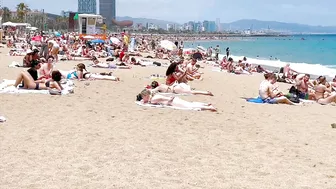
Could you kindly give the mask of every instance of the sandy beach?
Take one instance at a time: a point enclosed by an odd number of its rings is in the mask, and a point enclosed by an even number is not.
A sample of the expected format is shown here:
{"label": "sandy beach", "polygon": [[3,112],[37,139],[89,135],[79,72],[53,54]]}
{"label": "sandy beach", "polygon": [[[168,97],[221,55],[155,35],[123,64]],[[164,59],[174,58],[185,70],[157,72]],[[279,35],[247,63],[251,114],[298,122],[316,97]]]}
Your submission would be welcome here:
{"label": "sandy beach", "polygon": [[[201,90],[208,90],[214,93],[215,97],[201,96],[183,96],[182,99],[204,102],[210,102],[219,109],[217,113],[153,108],[145,108],[134,104],[135,97],[151,80],[145,78],[152,74],[164,74],[166,69],[162,67],[134,67],[130,70],[115,70],[114,75],[121,78],[122,82],[100,81],[76,81],[74,94],[62,96],[55,96],[39,94],[0,94],[0,115],[7,117],[7,122],[0,124],[0,188],[8,189],[21,188],[90,188],[94,189],[107,188],[238,188],[258,189],[265,188],[336,189],[336,129],[332,129],[330,124],[336,122],[335,106],[323,106],[316,104],[309,104],[302,106],[274,105],[248,103],[240,97],[257,97],[258,87],[263,75],[238,76],[220,72],[213,72],[209,66],[201,70],[205,73],[204,80],[190,83],[192,87]],[[7,68],[12,61],[21,62],[23,57],[13,57],[7,56],[8,49],[0,49],[0,79],[14,79],[23,68]],[[78,62],[59,62],[55,68],[66,70],[73,68]],[[92,72],[101,72],[109,70],[88,68]],[[288,89],[289,85],[279,84],[283,92]]]}

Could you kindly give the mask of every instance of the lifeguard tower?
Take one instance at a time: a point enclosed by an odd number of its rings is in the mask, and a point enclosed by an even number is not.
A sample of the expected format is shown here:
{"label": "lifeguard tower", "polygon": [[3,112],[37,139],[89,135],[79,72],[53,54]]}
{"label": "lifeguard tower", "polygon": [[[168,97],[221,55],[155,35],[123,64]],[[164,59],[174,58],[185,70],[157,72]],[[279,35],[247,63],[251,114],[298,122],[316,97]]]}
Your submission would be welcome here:
{"label": "lifeguard tower", "polygon": [[106,35],[104,34],[97,34],[96,25],[97,23],[101,23],[103,22],[103,18],[101,15],[87,14],[78,14],[78,19],[79,33],[80,37],[88,36],[88,35],[92,36],[96,39],[101,39],[105,40],[106,39]]}

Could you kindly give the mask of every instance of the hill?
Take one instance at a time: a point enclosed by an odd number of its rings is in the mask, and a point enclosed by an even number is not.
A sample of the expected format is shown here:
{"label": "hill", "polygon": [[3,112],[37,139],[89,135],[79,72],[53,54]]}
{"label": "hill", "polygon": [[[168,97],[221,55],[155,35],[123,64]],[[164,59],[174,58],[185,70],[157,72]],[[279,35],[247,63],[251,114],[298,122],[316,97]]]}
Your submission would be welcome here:
{"label": "hill", "polygon": [[143,24],[141,25],[146,26],[147,23],[152,23],[159,26],[161,28],[166,29],[168,23],[169,24],[179,24],[179,23],[168,21],[155,19],[141,18],[126,17],[119,17],[117,16],[116,20],[132,20],[134,24]]}
{"label": "hill", "polygon": [[[264,21],[253,19],[244,19],[236,21],[229,23],[221,23],[221,30],[242,30],[251,29],[255,31],[261,30],[265,30],[269,28],[275,31],[287,32],[300,33],[336,33],[336,26],[315,26],[293,23],[289,23],[273,21]],[[141,23],[144,27],[148,23],[152,23],[159,26],[161,28],[165,29],[168,24],[176,24],[180,25],[180,23],[169,21],[154,19],[144,18],[122,17],[117,17],[117,20],[132,20],[136,25]]]}
{"label": "hill", "polygon": [[252,19],[242,19],[244,20],[239,20],[234,22],[228,23],[223,23],[221,24],[221,28],[227,30],[231,28],[231,30],[243,30],[247,29],[258,30],[262,30],[270,28],[270,29],[278,31],[294,32],[299,33],[300,32],[319,33],[335,33],[336,31],[336,27],[334,26],[314,26],[301,24],[293,23],[289,23],[273,21],[263,21]]}

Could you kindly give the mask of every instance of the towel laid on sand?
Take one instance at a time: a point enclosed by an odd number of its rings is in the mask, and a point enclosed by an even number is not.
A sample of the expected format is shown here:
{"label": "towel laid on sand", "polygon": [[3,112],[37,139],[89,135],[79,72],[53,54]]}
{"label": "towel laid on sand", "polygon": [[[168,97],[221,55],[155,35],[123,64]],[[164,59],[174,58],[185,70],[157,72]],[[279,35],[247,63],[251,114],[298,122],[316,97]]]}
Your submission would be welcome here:
{"label": "towel laid on sand", "polygon": [[[245,100],[248,102],[261,104],[266,103],[259,97],[255,98],[246,98]],[[300,104],[311,104],[316,102],[312,100],[310,100],[298,99],[300,100]]]}
{"label": "towel laid on sand", "polygon": [[164,96],[191,96],[192,94],[183,93],[183,94],[169,93],[157,93]]}
{"label": "towel laid on sand", "polygon": [[140,106],[146,107],[161,108],[168,108],[180,110],[188,110],[201,111],[201,109],[197,108],[183,108],[171,106],[163,105],[157,105],[144,103],[141,101],[136,101],[135,103]]}
{"label": "towel laid on sand", "polygon": [[[20,94],[50,94],[49,90],[37,90],[23,89],[17,88],[13,86],[7,86],[15,84],[15,80],[5,80],[5,78],[1,84],[0,82],[0,93]],[[63,84],[62,82],[62,87],[64,88],[62,91],[62,95],[66,95],[72,93],[73,93],[74,88],[73,90],[74,83],[71,81],[69,80],[65,83]]]}
{"label": "towel laid on sand", "polygon": [[15,61],[14,61],[7,67],[12,68],[22,67],[22,64],[19,63]]}

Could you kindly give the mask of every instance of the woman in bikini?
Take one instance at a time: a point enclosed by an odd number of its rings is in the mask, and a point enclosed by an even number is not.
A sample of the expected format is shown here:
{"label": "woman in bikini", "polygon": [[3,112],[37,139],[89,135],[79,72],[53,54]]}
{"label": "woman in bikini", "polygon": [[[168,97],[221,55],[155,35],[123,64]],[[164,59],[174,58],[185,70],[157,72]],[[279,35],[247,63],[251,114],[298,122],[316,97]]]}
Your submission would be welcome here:
{"label": "woman in bikini", "polygon": [[210,104],[205,103],[189,102],[181,99],[177,97],[167,97],[159,94],[155,94],[150,91],[151,90],[145,89],[138,95],[137,96],[137,101],[141,101],[141,99],[144,103],[155,104],[153,105],[160,104],[168,106],[172,106],[180,108],[197,109],[204,110],[217,111],[217,109],[213,106]]}
{"label": "woman in bikini", "polygon": [[[315,93],[316,101],[320,104],[325,105],[334,102],[336,102],[336,93],[331,91],[326,85],[327,82],[326,77],[323,76],[319,78],[318,84],[314,87],[315,91]],[[326,93],[330,93],[329,97],[328,95],[327,97]]]}
{"label": "woman in bikini", "polygon": [[58,71],[53,71],[51,75],[51,79],[53,79],[45,82],[46,83],[42,83],[35,81],[29,73],[25,71],[22,71],[18,76],[14,85],[16,87],[23,82],[23,88],[26,89],[43,90],[56,89],[59,91],[61,91],[63,89],[60,83],[61,77],[62,79],[62,74]]}
{"label": "woman in bikini", "polygon": [[170,86],[177,82],[185,82],[187,75],[187,71],[185,70],[181,70],[178,63],[172,63],[167,69],[166,74],[167,78],[166,79],[166,85],[168,85]]}
{"label": "woman in bikini", "polygon": [[63,72],[63,77],[69,79],[77,79],[81,81],[84,80],[103,80],[116,81],[120,81],[120,79],[119,78],[112,75],[112,72],[108,73],[101,73],[97,74],[95,73],[91,73],[86,70],[86,66],[82,63],[81,63],[77,65],[76,64],[76,69],[69,72]]}
{"label": "woman in bikini", "polygon": [[170,86],[164,84],[160,84],[156,81],[153,81],[151,85],[152,92],[157,93],[159,92],[164,93],[168,93],[183,94],[200,95],[214,96],[213,95],[210,91],[200,91],[192,90],[189,88],[184,87],[179,84]]}

